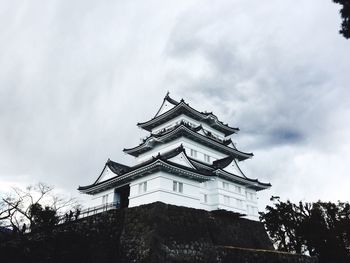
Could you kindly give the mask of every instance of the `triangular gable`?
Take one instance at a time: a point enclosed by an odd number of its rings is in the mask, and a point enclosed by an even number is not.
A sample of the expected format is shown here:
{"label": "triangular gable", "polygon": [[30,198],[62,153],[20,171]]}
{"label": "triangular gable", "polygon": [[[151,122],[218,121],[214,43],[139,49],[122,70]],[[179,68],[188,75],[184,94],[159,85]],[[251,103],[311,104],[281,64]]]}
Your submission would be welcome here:
{"label": "triangular gable", "polygon": [[234,158],[229,165],[228,165],[224,168],[221,169],[229,173],[244,177],[246,177],[241,170],[238,165],[236,161],[235,160]]}
{"label": "triangular gable", "polygon": [[160,108],[154,117],[154,118],[166,112],[175,107],[175,104],[171,103],[169,100],[165,99],[164,99],[162,104]]}
{"label": "triangular gable", "polygon": [[202,135],[207,136],[207,135],[204,131],[202,127],[198,132],[198,133]]}
{"label": "triangular gable", "polygon": [[232,141],[226,146],[228,146],[234,149],[237,149],[234,143]]}
{"label": "triangular gable", "polygon": [[177,164],[194,169],[196,169],[191,162],[187,157],[185,153],[183,152],[182,152],[177,155],[167,160]]}
{"label": "triangular gable", "polygon": [[96,182],[95,183],[95,184],[98,183],[105,181],[113,177],[117,176],[118,175],[114,173],[108,166],[109,165],[106,165],[103,170],[100,176]]}

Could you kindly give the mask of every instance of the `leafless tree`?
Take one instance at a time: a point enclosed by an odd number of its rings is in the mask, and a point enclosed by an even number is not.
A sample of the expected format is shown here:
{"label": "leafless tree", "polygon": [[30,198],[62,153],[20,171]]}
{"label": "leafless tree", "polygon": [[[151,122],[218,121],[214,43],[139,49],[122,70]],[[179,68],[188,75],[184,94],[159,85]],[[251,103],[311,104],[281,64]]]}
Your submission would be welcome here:
{"label": "leafless tree", "polygon": [[9,218],[10,218],[14,210],[14,208],[11,209],[1,198],[0,203],[0,224]]}
{"label": "leafless tree", "polygon": [[2,198],[0,205],[0,220],[1,220],[11,226],[14,230],[18,230],[22,228],[24,224],[29,227],[33,225],[35,218],[31,210],[34,207],[44,207],[53,211],[58,218],[68,211],[79,207],[75,198],[68,198],[54,192],[54,188],[43,183],[39,183],[37,184],[28,186],[24,189],[18,188],[13,188],[11,193]]}

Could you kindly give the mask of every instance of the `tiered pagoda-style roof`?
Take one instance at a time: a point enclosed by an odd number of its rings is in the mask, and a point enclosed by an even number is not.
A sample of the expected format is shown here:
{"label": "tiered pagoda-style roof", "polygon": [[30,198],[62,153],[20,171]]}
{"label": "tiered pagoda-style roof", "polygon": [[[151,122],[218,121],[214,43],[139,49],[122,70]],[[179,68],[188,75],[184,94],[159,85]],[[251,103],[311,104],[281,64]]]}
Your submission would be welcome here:
{"label": "tiered pagoda-style roof", "polygon": [[123,150],[124,152],[137,157],[141,154],[146,152],[154,148],[158,144],[166,143],[180,137],[184,137],[189,138],[201,144],[223,153],[229,155],[236,157],[239,161],[244,160],[253,156],[253,153],[247,153],[237,150],[232,143],[231,139],[222,140],[211,135],[209,132],[205,131],[201,125],[194,127],[187,123],[182,120],[180,123],[168,129],[165,129],[156,134],[152,134],[148,137],[139,145],[133,148],[125,149]]}
{"label": "tiered pagoda-style roof", "polygon": [[[182,98],[180,102],[178,102],[170,97],[168,92],[163,101],[162,105],[155,116],[155,117],[148,121],[141,123],[136,124],[145,130],[150,131],[154,128],[159,126],[172,119],[183,114],[198,121],[202,122],[207,124],[218,131],[222,132],[226,136],[230,135],[239,131],[238,128],[231,127],[218,120],[217,116],[210,112],[209,113],[205,112],[200,112],[193,108],[188,105]],[[174,106],[171,109],[163,113],[161,113],[163,106],[166,101],[167,101]]]}
{"label": "tiered pagoda-style roof", "polygon": [[[142,141],[138,146],[123,150],[126,153],[139,158],[139,163],[133,166],[128,166],[108,160],[105,165],[100,175],[93,184],[79,187],[78,190],[83,193],[94,195],[113,188],[117,189],[129,184],[136,180],[161,171],[174,176],[190,179],[195,182],[215,181],[220,178],[252,190],[259,191],[271,187],[270,183],[263,183],[255,179],[248,178],[238,166],[238,162],[251,158],[254,154],[239,151],[228,136],[239,131],[239,129],[231,127],[221,121],[212,113],[200,112],[194,109],[182,100],[178,102],[166,94],[162,104],[153,119],[143,123],[138,123],[138,126],[150,132],[149,136]],[[187,155],[186,151],[196,152],[195,148],[201,151],[201,159],[195,154],[191,157]]]}
{"label": "tiered pagoda-style roof", "polygon": [[[101,174],[94,184],[85,186],[81,186],[77,189],[83,193],[94,194],[110,188],[122,185],[127,183],[146,174],[150,174],[161,170],[200,182],[208,181],[212,179],[214,176],[224,178],[230,181],[235,182],[257,191],[269,188],[271,185],[268,183],[264,183],[260,182],[256,179],[251,179],[247,177],[241,172],[239,168],[240,174],[231,173],[225,170],[227,166],[237,164],[235,158],[231,157],[228,157],[214,161],[212,165],[203,163],[188,156],[183,146],[182,145],[167,152],[158,155],[146,161],[133,166],[127,166],[108,160]],[[114,176],[106,180],[100,180],[107,166],[114,174]]]}

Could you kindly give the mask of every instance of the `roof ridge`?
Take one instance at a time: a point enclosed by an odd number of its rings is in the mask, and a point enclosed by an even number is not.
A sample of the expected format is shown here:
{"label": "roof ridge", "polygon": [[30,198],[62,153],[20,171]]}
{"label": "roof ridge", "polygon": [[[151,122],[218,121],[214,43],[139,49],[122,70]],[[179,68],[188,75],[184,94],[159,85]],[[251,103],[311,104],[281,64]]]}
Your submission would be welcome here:
{"label": "roof ridge", "polygon": [[198,118],[202,120],[210,121],[209,118],[210,115],[213,116],[214,121],[216,126],[221,128],[221,130],[217,128],[214,128],[224,133],[226,136],[239,131],[239,128],[232,127],[227,124],[225,124],[221,121],[219,120],[217,116],[212,113],[208,114],[199,111],[192,107],[182,99],[181,100],[180,102],[175,101],[174,99],[170,98],[169,94],[167,93],[163,101],[166,100],[176,106],[171,109],[159,115],[158,116],[159,110],[158,111],[154,118],[144,122],[138,122],[137,125],[142,128],[147,130],[150,131],[150,126],[147,128],[148,125],[152,125],[151,123],[155,122],[155,120],[159,121],[160,120],[167,114],[174,114],[178,108],[184,107],[184,108],[188,107],[187,108],[188,111],[192,111],[192,114],[197,115],[197,119]]}
{"label": "roof ridge", "polygon": [[155,138],[156,137],[163,135],[176,129],[180,126],[182,125],[196,132],[203,130],[203,131],[206,136],[207,137],[214,140],[215,141],[225,144],[226,146],[229,145],[232,140],[231,138],[227,139],[221,139],[216,137],[209,131],[204,128],[202,124],[197,125],[199,126],[194,127],[192,126],[187,122],[183,120],[182,119],[179,123],[167,129],[165,129],[165,128],[156,133],[151,133],[144,141],[151,137],[152,137],[153,134]]}
{"label": "roof ridge", "polygon": [[167,100],[174,105],[176,105],[180,103],[174,99],[173,99],[169,96],[170,92],[168,90],[164,98],[164,100]]}
{"label": "roof ridge", "polygon": [[114,161],[109,158],[108,159],[106,163],[106,164],[111,163],[123,166],[127,167],[131,167],[130,166],[120,163]]}
{"label": "roof ridge", "polygon": [[[226,160],[230,160],[230,164],[234,159],[234,157],[232,156],[228,156],[220,159],[216,159],[218,160],[213,161],[213,165],[217,167],[218,168],[223,168],[221,167],[219,167],[218,164],[222,162],[225,162]],[[224,167],[226,167],[228,166],[228,164],[225,166]]]}
{"label": "roof ridge", "polygon": [[156,134],[150,133],[152,134],[145,139],[144,138],[143,142],[136,146],[132,148],[124,148],[123,151],[129,154],[134,155],[130,152],[134,152],[139,150],[138,149],[144,148],[152,138],[159,141],[161,137],[166,136],[181,129],[189,133],[191,132],[208,140],[212,143],[216,143],[217,144],[221,147],[227,151],[232,153],[232,151],[237,154],[241,156],[242,156],[242,160],[253,157],[253,153],[247,153],[239,150],[235,148],[230,147],[224,143],[206,135],[201,135],[203,134],[198,133],[189,126],[181,122],[179,125],[175,126],[161,134]]}
{"label": "roof ridge", "polygon": [[124,177],[120,180],[126,179],[128,174],[136,171],[142,167],[152,165],[158,162],[162,162],[165,164],[185,170],[194,174],[198,174],[204,177],[208,177],[203,180],[208,180],[212,176],[220,176],[216,173],[226,174],[229,175],[229,179],[235,179],[242,181],[242,180],[248,182],[257,183],[249,187],[256,187],[257,191],[266,188],[270,187],[272,185],[269,183],[265,183],[261,182],[257,179],[253,179],[246,177],[241,177],[235,174],[230,173],[221,169],[215,170],[210,172],[206,172],[202,170],[199,170],[195,167],[197,170],[182,165],[157,158],[153,158],[145,162],[132,167],[132,169],[124,174],[107,179],[106,181],[100,182],[85,186],[79,186],[78,190],[82,191],[105,184],[109,184],[118,179],[119,178]]}

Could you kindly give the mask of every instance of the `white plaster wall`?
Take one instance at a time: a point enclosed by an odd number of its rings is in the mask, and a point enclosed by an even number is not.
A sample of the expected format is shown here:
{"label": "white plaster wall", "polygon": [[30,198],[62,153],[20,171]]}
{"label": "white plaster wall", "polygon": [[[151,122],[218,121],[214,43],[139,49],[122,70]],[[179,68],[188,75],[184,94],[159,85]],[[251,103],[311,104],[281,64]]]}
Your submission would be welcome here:
{"label": "white plaster wall", "polygon": [[159,173],[155,173],[155,174],[150,175],[134,180],[130,185],[130,192],[129,199],[133,198],[132,197],[144,195],[143,193],[141,194],[138,193],[139,188],[139,184],[141,184],[145,182],[147,182],[147,189],[146,194],[150,192],[152,192],[160,188],[159,180],[157,180],[158,175],[157,174]]}
{"label": "white plaster wall", "polygon": [[[244,188],[241,187],[241,193],[240,193],[234,189],[234,184],[231,182],[221,179],[217,178],[215,181],[214,187],[212,189],[212,193],[214,197],[215,195],[215,201],[214,206],[218,209],[223,209],[227,210],[241,213],[245,213],[245,201]],[[224,189],[223,184],[224,181],[228,186],[228,189]],[[237,205],[237,200],[241,200],[241,206]],[[225,196],[229,197],[228,198],[228,203],[225,202]]]}
{"label": "white plaster wall", "polygon": [[[220,209],[247,214],[247,218],[258,221],[257,196],[256,191],[241,186],[220,178],[215,177],[210,181],[201,183],[177,176],[160,170],[159,172],[143,177],[132,182],[130,186],[129,207],[133,207],[158,201],[174,205],[206,210],[210,211]],[[93,207],[102,205],[102,197],[108,194],[108,203],[114,202],[114,189],[110,189],[94,195],[89,206]],[[173,192],[173,181],[175,181],[183,183],[183,193]],[[147,181],[147,191],[143,193],[139,193],[139,184]],[[224,195],[229,197],[230,203],[226,205]],[[236,202],[236,199],[242,200],[242,204],[240,208]],[[223,181],[229,185],[228,189],[223,189]],[[204,202],[204,195],[207,195],[207,202]],[[237,187],[240,187],[241,191],[239,192]]]}
{"label": "white plaster wall", "polygon": [[[191,141],[185,138],[186,141],[183,143],[186,153],[188,156],[200,161],[206,163],[205,157],[203,156],[207,155],[210,156],[210,162],[206,162],[211,165],[215,160],[227,157],[228,156],[222,153],[205,146],[203,146],[197,142]],[[191,149],[197,151],[197,157],[191,156]]]}
{"label": "white plaster wall", "polygon": [[114,189],[108,189],[108,190],[101,192],[92,196],[90,202],[88,203],[88,207],[94,207],[98,206],[103,205],[102,201],[102,197],[106,195],[108,195],[108,203],[110,203],[114,202]]}
{"label": "white plaster wall", "polygon": [[[247,215],[247,218],[254,220],[258,220],[257,195],[256,191],[251,189],[247,189],[242,186],[220,178],[215,178],[215,180],[207,182],[201,184],[201,189],[200,193],[201,197],[201,204],[203,209],[209,210],[224,209],[230,211],[242,213]],[[207,196],[207,203],[204,203],[204,194],[208,195]],[[224,190],[223,182],[227,184],[228,188]],[[225,196],[229,198],[229,203],[225,203]]]}
{"label": "white plaster wall", "polygon": [[159,153],[163,153],[171,150],[181,145],[182,144],[186,150],[186,154],[191,157],[190,153],[190,149],[193,149],[197,151],[197,159],[200,161],[204,162],[204,154],[208,154],[211,158],[210,163],[211,163],[215,160],[227,157],[227,155],[200,144],[187,138],[181,137],[170,142],[158,145],[151,150],[147,152],[136,157],[136,161],[140,163],[149,159],[153,156],[155,156]]}
{"label": "white plaster wall", "polygon": [[[200,183],[180,177],[161,171],[151,175],[146,176],[141,179],[136,180],[130,184],[129,207],[132,207],[144,204],[146,204],[158,201],[170,204],[195,208],[200,208]],[[183,192],[181,193],[173,191],[173,181],[175,181],[183,183]],[[147,191],[144,193],[138,193],[138,184],[143,182],[147,181]]]}
{"label": "white plaster wall", "polygon": [[[202,209],[209,210],[207,211],[217,210],[218,196],[215,192],[216,188],[216,184],[217,184],[216,180],[211,180],[213,181],[208,181],[201,183],[200,196],[201,197],[200,201]],[[207,195],[207,202],[205,202],[204,197],[204,195]]]}
{"label": "white plaster wall", "polygon": [[246,210],[247,210],[246,214],[248,215],[247,218],[255,220],[258,220],[259,216],[258,211],[258,200],[257,193],[255,190],[251,189],[246,189]]}
{"label": "white plaster wall", "polygon": [[183,114],[182,114],[177,117],[153,129],[152,128],[152,133],[156,133],[165,128],[170,128],[170,127],[175,125],[180,122],[183,121],[194,124],[195,127],[202,125],[202,126],[205,130],[209,131],[215,136],[219,137],[220,139],[224,139],[225,137],[224,133],[221,132],[214,129],[205,123],[195,120]]}

